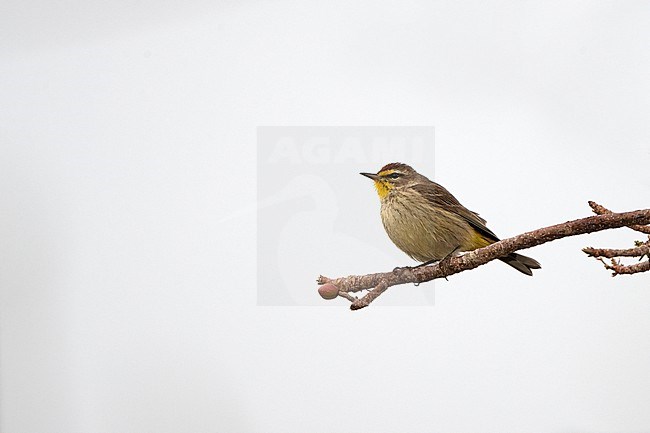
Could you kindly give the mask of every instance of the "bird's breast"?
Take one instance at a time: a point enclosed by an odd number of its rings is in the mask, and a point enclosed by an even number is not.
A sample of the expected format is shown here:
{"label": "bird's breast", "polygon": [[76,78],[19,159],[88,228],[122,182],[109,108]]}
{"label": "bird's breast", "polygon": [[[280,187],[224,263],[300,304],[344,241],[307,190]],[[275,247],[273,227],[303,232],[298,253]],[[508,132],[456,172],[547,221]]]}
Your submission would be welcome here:
{"label": "bird's breast", "polygon": [[381,219],[387,234],[394,244],[412,258],[421,262],[441,259],[459,246],[463,247],[471,233],[471,229],[467,223],[454,213],[434,206],[419,194],[389,194],[381,203]]}

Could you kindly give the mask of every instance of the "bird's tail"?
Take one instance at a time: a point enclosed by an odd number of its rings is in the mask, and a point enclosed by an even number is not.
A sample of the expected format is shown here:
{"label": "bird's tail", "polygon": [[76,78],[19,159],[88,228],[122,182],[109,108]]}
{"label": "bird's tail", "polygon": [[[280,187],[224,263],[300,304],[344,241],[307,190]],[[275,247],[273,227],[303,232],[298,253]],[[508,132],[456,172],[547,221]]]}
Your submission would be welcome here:
{"label": "bird's tail", "polygon": [[516,269],[521,272],[527,275],[533,276],[532,269],[540,269],[541,265],[535,260],[529,257],[516,253],[512,253],[508,255],[498,259],[500,260]]}

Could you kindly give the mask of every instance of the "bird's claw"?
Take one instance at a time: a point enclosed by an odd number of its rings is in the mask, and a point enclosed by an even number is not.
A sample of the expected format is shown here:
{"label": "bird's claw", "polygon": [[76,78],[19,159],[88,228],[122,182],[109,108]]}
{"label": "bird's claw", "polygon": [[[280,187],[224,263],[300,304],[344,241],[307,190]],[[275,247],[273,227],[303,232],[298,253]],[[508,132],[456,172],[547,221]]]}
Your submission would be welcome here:
{"label": "bird's claw", "polygon": [[395,273],[399,272],[403,270],[410,270],[414,268],[410,266],[405,266],[403,267],[395,267],[392,272]]}

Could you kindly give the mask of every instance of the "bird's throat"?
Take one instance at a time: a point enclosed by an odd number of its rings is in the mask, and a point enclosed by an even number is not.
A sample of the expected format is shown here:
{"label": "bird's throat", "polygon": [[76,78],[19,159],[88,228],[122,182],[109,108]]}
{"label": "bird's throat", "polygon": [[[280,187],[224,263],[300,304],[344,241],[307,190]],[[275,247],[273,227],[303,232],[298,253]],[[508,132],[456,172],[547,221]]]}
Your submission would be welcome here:
{"label": "bird's throat", "polygon": [[383,199],[389,194],[390,190],[390,186],[384,182],[375,179],[374,183],[375,187],[380,198],[381,199]]}

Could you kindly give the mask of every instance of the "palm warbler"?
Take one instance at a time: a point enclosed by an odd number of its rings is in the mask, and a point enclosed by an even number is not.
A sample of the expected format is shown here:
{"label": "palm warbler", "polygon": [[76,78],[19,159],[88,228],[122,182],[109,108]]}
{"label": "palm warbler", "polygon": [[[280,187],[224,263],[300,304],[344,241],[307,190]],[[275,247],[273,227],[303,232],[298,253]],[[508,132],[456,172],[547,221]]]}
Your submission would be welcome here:
{"label": "palm warbler", "polygon": [[[381,202],[381,219],[388,236],[396,246],[412,258],[425,264],[434,262],[459,252],[475,250],[498,241],[498,237],[485,225],[486,221],[477,214],[462,206],[456,198],[443,187],[418,173],[410,166],[400,163],[390,163],[381,168],[378,173],[359,173],[373,180]],[[532,269],[538,269],[542,267],[536,260],[520,254],[512,253],[499,259],[526,275],[532,275]]]}

